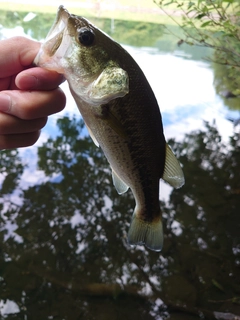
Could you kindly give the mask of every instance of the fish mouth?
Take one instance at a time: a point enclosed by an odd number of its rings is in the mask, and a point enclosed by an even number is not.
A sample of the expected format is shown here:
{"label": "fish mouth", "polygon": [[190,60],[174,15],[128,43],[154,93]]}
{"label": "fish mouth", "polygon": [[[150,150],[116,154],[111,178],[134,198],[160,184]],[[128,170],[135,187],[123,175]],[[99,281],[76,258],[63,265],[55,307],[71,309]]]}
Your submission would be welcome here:
{"label": "fish mouth", "polygon": [[70,16],[69,12],[62,6],[60,6],[58,10],[57,15],[55,21],[46,37],[45,42],[46,43],[48,43],[48,48],[49,52],[48,52],[50,56],[53,56],[57,50],[60,46],[62,42],[64,31],[66,28],[68,24],[68,20]]}
{"label": "fish mouth", "polygon": [[[33,64],[38,65],[36,66],[44,67],[50,70],[54,70],[60,73],[64,73],[60,71],[62,71],[50,62],[52,57],[57,53],[57,58],[63,57],[68,48],[70,41],[70,37],[65,37],[68,33],[67,28],[68,30],[68,21],[71,16],[69,12],[62,6],[60,6],[57,13],[55,21],[47,35],[45,40],[41,47],[41,48],[34,60]],[[64,46],[63,43],[63,35],[64,37]]]}

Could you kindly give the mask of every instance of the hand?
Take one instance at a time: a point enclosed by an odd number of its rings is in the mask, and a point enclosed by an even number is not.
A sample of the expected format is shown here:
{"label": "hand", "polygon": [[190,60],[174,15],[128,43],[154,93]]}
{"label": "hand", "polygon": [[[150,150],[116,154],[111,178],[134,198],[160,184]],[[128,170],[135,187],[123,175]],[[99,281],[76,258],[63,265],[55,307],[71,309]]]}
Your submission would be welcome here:
{"label": "hand", "polygon": [[15,37],[9,39],[0,41],[0,149],[8,149],[28,146],[34,144],[37,140],[40,134],[40,129],[46,125],[48,115],[61,111],[65,107],[66,99],[62,90],[58,87],[64,80],[63,76],[53,71],[49,71],[38,67],[33,67],[32,64],[41,44],[23,37]]}

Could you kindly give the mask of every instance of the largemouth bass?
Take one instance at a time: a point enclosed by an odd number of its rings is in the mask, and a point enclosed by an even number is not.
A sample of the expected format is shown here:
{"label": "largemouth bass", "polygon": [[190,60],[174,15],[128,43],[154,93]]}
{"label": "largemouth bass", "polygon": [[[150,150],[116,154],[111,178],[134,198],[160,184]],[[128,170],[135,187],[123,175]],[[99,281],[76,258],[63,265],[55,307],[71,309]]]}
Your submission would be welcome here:
{"label": "largemouth bass", "polygon": [[70,89],[90,134],[96,145],[101,147],[112,169],[113,183],[119,194],[126,192],[130,186],[133,193],[136,203],[128,235],[128,242],[132,245],[144,245],[151,250],[160,251],[163,244],[163,236],[162,217],[159,199],[159,181],[161,177],[176,189],[184,185],[184,176],[179,163],[170,148],[166,143],[163,131],[162,121],[159,107],[153,92],[141,69],[130,55],[117,43],[103,32],[93,25],[85,18],[71,14],[62,6],[60,6],[55,21],[34,61],[36,65],[63,74],[68,82]]}

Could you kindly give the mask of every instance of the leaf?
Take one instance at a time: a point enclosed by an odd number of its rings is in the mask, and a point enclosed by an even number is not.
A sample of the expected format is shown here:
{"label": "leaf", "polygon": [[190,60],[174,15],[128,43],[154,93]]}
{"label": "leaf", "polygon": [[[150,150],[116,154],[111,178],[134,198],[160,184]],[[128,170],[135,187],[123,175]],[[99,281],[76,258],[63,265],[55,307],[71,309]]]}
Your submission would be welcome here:
{"label": "leaf", "polygon": [[200,13],[202,14],[198,14],[195,18],[195,19],[199,19],[199,20],[207,15],[204,13]]}
{"label": "leaf", "polygon": [[190,1],[188,4],[188,9],[189,9],[196,4],[195,3],[195,2]]}
{"label": "leaf", "polygon": [[221,291],[225,292],[224,291],[224,289],[222,285],[214,279],[212,279],[212,284]]}
{"label": "leaf", "polygon": [[164,6],[167,6],[173,3],[173,1],[170,1],[166,3],[165,2]]}
{"label": "leaf", "polygon": [[202,23],[200,27],[203,28],[207,26],[212,24],[212,21],[207,21],[203,23],[203,25]]}
{"label": "leaf", "polygon": [[14,190],[16,188],[19,177],[17,172],[12,172],[8,174],[2,184],[1,194],[11,194]]}
{"label": "leaf", "polygon": [[183,6],[183,3],[179,3],[177,6],[177,8],[179,8]]}

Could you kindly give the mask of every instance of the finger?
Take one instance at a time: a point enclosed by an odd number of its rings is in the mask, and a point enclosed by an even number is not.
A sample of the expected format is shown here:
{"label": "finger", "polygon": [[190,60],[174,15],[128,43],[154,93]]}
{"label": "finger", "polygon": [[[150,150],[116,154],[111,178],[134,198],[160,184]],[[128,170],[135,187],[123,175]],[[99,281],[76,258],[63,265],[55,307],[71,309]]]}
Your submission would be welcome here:
{"label": "finger", "polygon": [[1,135],[0,136],[0,150],[6,149],[10,149],[22,147],[26,147],[34,144],[38,139],[40,135],[40,131],[34,131],[36,132],[32,132],[23,134]]}
{"label": "finger", "polygon": [[23,37],[13,37],[13,38],[2,40],[0,42],[0,50],[1,54],[0,65],[1,75],[0,73],[0,78],[4,78],[19,73],[27,67],[31,66],[36,55],[40,47],[40,43]]}
{"label": "finger", "polygon": [[17,75],[15,82],[17,87],[22,90],[51,90],[56,88],[65,80],[64,76],[59,74],[59,73],[38,67],[34,67],[23,71]]}
{"label": "finger", "polygon": [[0,77],[0,91],[5,90],[10,87],[11,81],[11,77],[7,77],[2,79]]}
{"label": "finger", "polygon": [[[7,113],[24,120],[28,120],[40,118],[45,117],[54,113],[61,111],[65,106],[66,102],[66,98],[63,92],[60,88],[50,91],[20,91],[16,90],[6,91],[2,91],[0,94],[0,111]],[[8,103],[5,97],[10,97],[10,101]]]}
{"label": "finger", "polygon": [[11,115],[3,113],[0,113],[0,135],[15,134],[27,133],[39,130],[43,128],[46,125],[47,121],[47,117],[39,118],[40,119],[27,120],[23,120]]}

